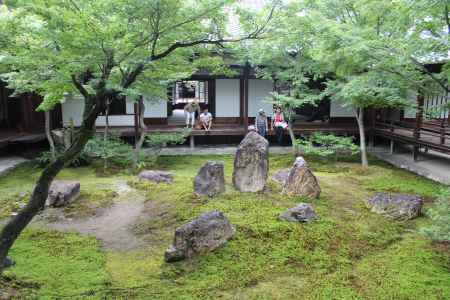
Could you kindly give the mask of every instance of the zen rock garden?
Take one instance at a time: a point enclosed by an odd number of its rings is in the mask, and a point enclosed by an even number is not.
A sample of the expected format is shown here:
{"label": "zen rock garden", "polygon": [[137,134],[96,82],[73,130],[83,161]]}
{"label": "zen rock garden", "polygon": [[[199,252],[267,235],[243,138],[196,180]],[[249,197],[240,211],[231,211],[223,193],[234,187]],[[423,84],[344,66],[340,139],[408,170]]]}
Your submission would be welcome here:
{"label": "zen rock garden", "polygon": [[[165,251],[164,258],[165,262],[173,262],[191,258],[214,250],[223,245],[234,236],[236,229],[222,212],[214,210],[202,214],[197,218],[176,229],[172,245]],[[233,187],[241,193],[263,193],[266,187],[269,171],[268,141],[254,132],[249,132],[239,145],[234,158],[234,168],[232,176]],[[313,201],[319,199],[321,192],[319,182],[308,164],[303,157],[297,157],[291,167],[276,171],[271,179],[282,186],[281,196],[299,197]],[[364,199],[368,208],[373,212],[393,219],[406,220],[419,216],[423,203],[422,199],[418,196],[402,194],[376,193],[372,198]],[[200,197],[204,196],[209,197],[212,202],[216,196],[226,192],[226,186],[223,162],[215,161],[207,161],[202,165],[193,181],[193,193]],[[51,186],[47,203],[51,207],[62,207],[74,202],[80,193],[80,183],[76,181],[67,181],[55,180]],[[307,223],[317,219],[317,214],[312,204],[301,202],[297,206],[287,209],[278,216],[279,220],[300,223]],[[137,179],[157,183],[173,184],[173,173],[161,170],[144,170],[138,174]],[[13,264],[12,260],[6,260],[5,267]]]}
{"label": "zen rock garden", "polygon": [[61,1],[30,0],[0,0],[0,300],[37,299],[263,300],[409,300],[450,300],[450,0],[189,0],[75,0]]}

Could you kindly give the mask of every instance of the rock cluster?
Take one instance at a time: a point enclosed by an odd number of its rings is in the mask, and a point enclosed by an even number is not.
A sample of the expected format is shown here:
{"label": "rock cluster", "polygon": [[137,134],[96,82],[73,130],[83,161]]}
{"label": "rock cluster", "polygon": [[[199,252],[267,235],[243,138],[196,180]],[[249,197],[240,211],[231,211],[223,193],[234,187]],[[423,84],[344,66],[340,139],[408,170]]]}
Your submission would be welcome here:
{"label": "rock cluster", "polygon": [[70,203],[77,199],[80,193],[80,182],[76,181],[54,180],[50,186],[48,196],[46,203],[48,206],[55,207],[60,207],[65,206]]}
{"label": "rock cluster", "polygon": [[309,167],[306,161],[301,157],[297,157],[293,165],[285,182],[283,189],[283,193],[288,195],[303,196],[313,198],[317,198],[320,196],[321,190],[317,179]]}
{"label": "rock cluster", "polygon": [[214,250],[224,244],[234,235],[235,231],[234,227],[229,222],[222,212],[216,211],[212,211],[201,214],[198,218],[176,229],[173,244],[165,251],[165,262],[172,262],[194,257],[200,254]]}
{"label": "rock cluster", "polygon": [[268,159],[268,148],[269,144],[267,140],[257,133],[252,131],[248,133],[239,145],[235,156],[233,176],[233,184],[238,191],[245,192],[258,192],[263,190],[266,184],[268,173],[268,168],[269,164]]}
{"label": "rock cluster", "polygon": [[289,209],[281,214],[280,215],[280,219],[283,220],[293,222],[307,222],[311,221],[316,218],[316,214],[314,209],[311,204],[305,203],[301,203],[296,206],[292,208]]}
{"label": "rock cluster", "polygon": [[208,161],[201,167],[197,175],[194,179],[193,187],[194,189],[194,193],[199,196],[206,196],[212,197],[216,195],[225,191],[224,165],[222,162]]}
{"label": "rock cluster", "polygon": [[173,177],[171,173],[166,171],[154,170],[144,170],[138,174],[138,178],[142,180],[146,180],[158,183],[172,183],[173,181]]}
{"label": "rock cluster", "polygon": [[415,195],[402,194],[390,193],[377,193],[366,201],[366,205],[372,212],[383,215],[390,218],[400,220],[407,220],[412,219],[420,215],[423,204],[423,200],[419,196]]}

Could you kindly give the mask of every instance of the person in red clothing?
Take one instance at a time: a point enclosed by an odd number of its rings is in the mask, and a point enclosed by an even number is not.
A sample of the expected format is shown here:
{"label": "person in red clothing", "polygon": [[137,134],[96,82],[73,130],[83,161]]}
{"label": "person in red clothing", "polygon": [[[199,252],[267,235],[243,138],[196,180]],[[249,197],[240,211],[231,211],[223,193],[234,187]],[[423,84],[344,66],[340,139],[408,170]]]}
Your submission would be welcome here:
{"label": "person in red clothing", "polygon": [[287,127],[287,124],[282,113],[281,107],[277,107],[275,110],[272,120],[272,126],[275,130],[277,141],[279,145],[281,145],[283,141],[284,133],[284,129],[288,128]]}

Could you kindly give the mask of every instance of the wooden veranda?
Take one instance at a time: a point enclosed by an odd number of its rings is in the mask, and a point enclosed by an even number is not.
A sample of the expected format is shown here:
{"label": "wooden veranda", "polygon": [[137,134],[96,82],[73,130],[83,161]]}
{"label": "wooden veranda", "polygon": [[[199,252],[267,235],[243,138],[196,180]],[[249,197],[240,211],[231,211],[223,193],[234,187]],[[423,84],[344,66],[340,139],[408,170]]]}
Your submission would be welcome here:
{"label": "wooden veranda", "polygon": [[[389,139],[391,144],[391,152],[393,152],[395,143],[399,143],[412,145],[412,153],[414,160],[417,160],[421,149],[427,152],[429,149],[447,154],[450,154],[450,115],[448,110],[437,117],[426,119],[424,113],[426,106],[425,98],[422,96],[418,96],[417,101],[417,110],[415,119],[408,119],[400,118],[400,120],[389,120],[374,122],[371,129],[373,135],[383,137]],[[448,101],[448,99],[443,100]]]}

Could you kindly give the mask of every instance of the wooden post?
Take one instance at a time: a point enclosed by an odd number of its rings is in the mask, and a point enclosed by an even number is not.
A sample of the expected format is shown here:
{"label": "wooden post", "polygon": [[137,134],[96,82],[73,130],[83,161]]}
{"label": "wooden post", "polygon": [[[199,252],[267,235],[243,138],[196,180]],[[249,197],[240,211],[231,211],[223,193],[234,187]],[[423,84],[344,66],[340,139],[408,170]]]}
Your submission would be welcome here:
{"label": "wooden post", "polygon": [[417,161],[420,148],[419,144],[418,144],[420,137],[420,131],[422,126],[423,118],[424,97],[423,95],[419,94],[417,97],[417,106],[416,119],[416,123],[414,131],[414,137],[415,143],[413,146],[413,157],[414,161]]}
{"label": "wooden post", "polygon": [[247,62],[245,66],[244,73],[244,113],[245,111],[244,118],[244,122],[245,132],[249,131],[248,130],[249,121],[248,120],[248,107],[249,101],[248,97],[249,93],[249,78],[250,66],[248,62]]}
{"label": "wooden post", "polygon": [[395,143],[393,139],[391,139],[390,142],[390,155],[393,155],[394,153],[394,149],[395,151],[394,146],[395,148]]}

